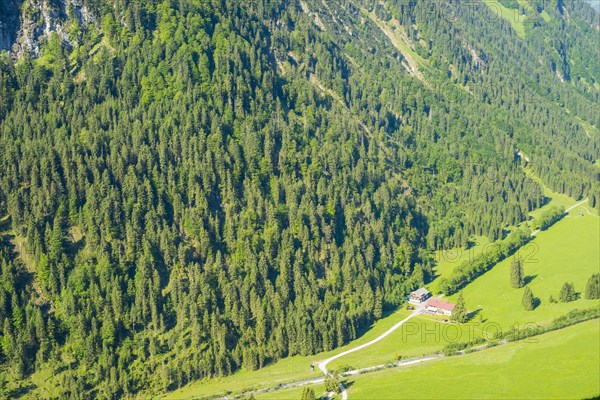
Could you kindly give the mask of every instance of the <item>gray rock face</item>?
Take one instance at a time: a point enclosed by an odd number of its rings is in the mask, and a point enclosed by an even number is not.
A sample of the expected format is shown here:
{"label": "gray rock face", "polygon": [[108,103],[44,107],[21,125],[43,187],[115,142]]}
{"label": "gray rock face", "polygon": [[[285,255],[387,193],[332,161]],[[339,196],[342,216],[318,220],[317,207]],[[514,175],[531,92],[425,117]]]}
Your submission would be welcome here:
{"label": "gray rock face", "polygon": [[0,2],[0,50],[10,50],[17,37],[20,24],[20,19],[21,7],[23,0],[4,0]]}
{"label": "gray rock face", "polygon": [[86,8],[81,0],[1,0],[0,5],[0,50],[9,50],[15,58],[20,58],[27,52],[33,57],[40,57],[40,45],[47,40],[53,32],[59,34],[67,45],[72,45],[64,26],[72,19],[76,19],[83,28],[93,22],[93,18]]}

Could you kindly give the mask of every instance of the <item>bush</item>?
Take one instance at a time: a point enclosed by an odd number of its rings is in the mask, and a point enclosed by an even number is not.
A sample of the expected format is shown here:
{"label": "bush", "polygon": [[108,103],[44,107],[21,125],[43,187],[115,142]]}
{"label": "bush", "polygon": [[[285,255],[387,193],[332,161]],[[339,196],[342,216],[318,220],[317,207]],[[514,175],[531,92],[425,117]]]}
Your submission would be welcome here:
{"label": "bush", "polygon": [[342,366],[337,370],[335,371],[338,373],[342,373],[354,370],[355,368],[348,364],[346,364]]}
{"label": "bush", "polygon": [[489,244],[483,252],[472,260],[466,261],[458,266],[452,274],[447,279],[441,279],[439,287],[441,292],[449,295],[455,293],[481,275],[489,270],[500,261],[511,255],[520,247],[526,243],[531,239],[529,229],[521,228],[513,232],[503,240]]}
{"label": "bush", "polygon": [[560,206],[551,207],[543,213],[542,213],[540,217],[533,221],[532,225],[532,229],[537,230],[537,229],[544,230],[546,229],[561,219],[566,215],[564,207]]}
{"label": "bush", "polygon": [[454,355],[459,351],[466,349],[468,345],[468,343],[460,342],[456,342],[454,343],[450,343],[445,346],[442,352],[443,356],[450,356]]}

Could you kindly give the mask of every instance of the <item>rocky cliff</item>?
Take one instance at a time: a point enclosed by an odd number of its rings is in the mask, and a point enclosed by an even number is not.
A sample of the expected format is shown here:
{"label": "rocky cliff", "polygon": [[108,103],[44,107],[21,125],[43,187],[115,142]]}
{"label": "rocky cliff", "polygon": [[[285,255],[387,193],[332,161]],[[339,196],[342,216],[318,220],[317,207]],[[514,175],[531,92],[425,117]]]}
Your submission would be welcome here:
{"label": "rocky cliff", "polygon": [[83,4],[82,0],[5,0],[0,5],[0,50],[9,50],[13,56],[18,58],[27,53],[34,57],[40,56],[40,46],[54,32],[60,35],[67,45],[72,44],[73,38],[69,34],[68,28],[75,24],[84,27],[93,22],[94,18]]}
{"label": "rocky cliff", "polygon": [[8,0],[0,2],[0,50],[9,50],[15,41],[17,36],[17,32],[19,28],[20,13],[22,0]]}

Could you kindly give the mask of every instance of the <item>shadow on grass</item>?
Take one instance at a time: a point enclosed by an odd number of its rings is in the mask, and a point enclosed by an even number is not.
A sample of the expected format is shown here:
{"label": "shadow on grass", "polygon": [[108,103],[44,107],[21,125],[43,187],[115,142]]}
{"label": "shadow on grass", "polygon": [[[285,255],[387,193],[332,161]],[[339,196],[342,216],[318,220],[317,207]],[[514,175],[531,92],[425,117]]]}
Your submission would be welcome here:
{"label": "shadow on grass", "polygon": [[352,385],[353,387],[354,381],[352,380],[344,380],[340,382],[342,383],[342,384],[346,389],[347,391]]}
{"label": "shadow on grass", "polygon": [[524,285],[527,285],[535,279],[538,275],[536,274],[534,275],[529,275],[524,278]]}
{"label": "shadow on grass", "polygon": [[[481,314],[482,310],[480,307],[479,309],[472,311],[468,314],[468,319],[469,321],[475,318],[476,316]],[[486,322],[484,321],[483,321],[481,322]]]}

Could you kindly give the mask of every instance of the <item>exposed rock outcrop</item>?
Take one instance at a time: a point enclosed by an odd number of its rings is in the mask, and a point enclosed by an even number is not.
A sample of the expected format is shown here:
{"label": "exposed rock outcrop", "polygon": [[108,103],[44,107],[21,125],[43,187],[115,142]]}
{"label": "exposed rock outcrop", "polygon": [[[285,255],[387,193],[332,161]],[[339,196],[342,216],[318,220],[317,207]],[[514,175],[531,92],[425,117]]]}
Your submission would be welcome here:
{"label": "exposed rock outcrop", "polygon": [[0,50],[9,50],[15,58],[20,58],[27,52],[33,57],[40,57],[40,46],[55,32],[69,45],[73,44],[65,28],[71,23],[76,22],[83,27],[94,22],[93,16],[89,13],[82,0],[6,0],[0,4]]}
{"label": "exposed rock outcrop", "polygon": [[20,17],[21,7],[23,0],[4,0],[0,2],[0,50],[10,50],[17,37],[20,24]]}

